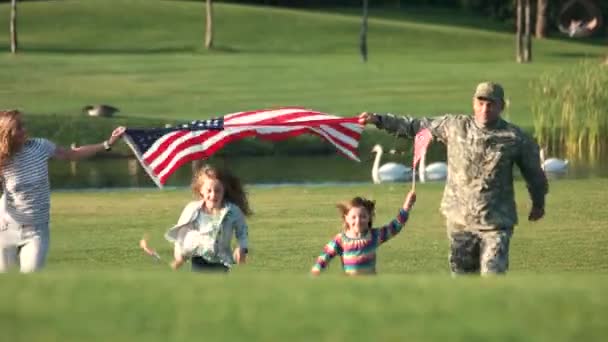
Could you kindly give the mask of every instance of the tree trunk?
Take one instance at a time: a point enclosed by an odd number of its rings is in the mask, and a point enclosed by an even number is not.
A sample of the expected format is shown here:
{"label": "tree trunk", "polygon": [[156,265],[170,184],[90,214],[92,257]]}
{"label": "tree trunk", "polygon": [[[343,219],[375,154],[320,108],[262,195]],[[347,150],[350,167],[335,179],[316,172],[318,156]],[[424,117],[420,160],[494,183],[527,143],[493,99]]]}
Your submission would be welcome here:
{"label": "tree trunk", "polygon": [[367,46],[368,17],[368,0],[363,0],[363,8],[362,25],[360,35],[360,51],[363,62],[366,62],[367,60],[368,51]]}
{"label": "tree trunk", "polygon": [[525,11],[525,24],[524,41],[525,45],[524,54],[524,62],[531,62],[532,58],[532,54],[531,25],[531,9],[530,0],[524,0],[525,8],[524,13]]}
{"label": "tree trunk", "polygon": [[205,41],[205,48],[210,50],[213,46],[213,15],[212,0],[206,0],[206,18]]}
{"label": "tree trunk", "polygon": [[516,0],[516,60],[519,64],[523,62],[523,40],[522,35],[523,17],[522,0]]}
{"label": "tree trunk", "polygon": [[537,0],[537,13],[536,18],[535,37],[538,39],[543,39],[546,35],[547,12],[547,4],[548,0]]}
{"label": "tree trunk", "polygon": [[12,54],[16,54],[18,49],[17,30],[17,0],[11,0],[11,5],[10,28],[10,34],[11,52]]}

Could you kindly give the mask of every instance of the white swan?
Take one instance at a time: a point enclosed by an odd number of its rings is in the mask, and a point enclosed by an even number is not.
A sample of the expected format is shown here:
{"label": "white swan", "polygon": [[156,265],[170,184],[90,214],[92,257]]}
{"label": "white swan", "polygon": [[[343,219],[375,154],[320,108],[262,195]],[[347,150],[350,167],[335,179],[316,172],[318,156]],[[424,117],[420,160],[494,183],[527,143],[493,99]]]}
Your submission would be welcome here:
{"label": "white swan", "polygon": [[447,178],[448,168],[447,163],[443,162],[436,162],[426,165],[426,152],[421,158],[418,169],[420,183],[424,183],[428,180],[433,181],[445,180]]}
{"label": "white swan", "polygon": [[564,159],[564,160],[556,158],[551,158],[545,159],[545,153],[544,149],[540,149],[541,168],[547,173],[563,173],[567,172],[569,161]]}
{"label": "white swan", "polygon": [[383,148],[378,144],[373,147],[372,152],[376,154],[372,169],[372,178],[374,183],[377,184],[384,182],[390,182],[407,181],[411,180],[412,176],[412,169],[401,164],[390,162],[383,165],[379,167],[381,157],[383,153]]}

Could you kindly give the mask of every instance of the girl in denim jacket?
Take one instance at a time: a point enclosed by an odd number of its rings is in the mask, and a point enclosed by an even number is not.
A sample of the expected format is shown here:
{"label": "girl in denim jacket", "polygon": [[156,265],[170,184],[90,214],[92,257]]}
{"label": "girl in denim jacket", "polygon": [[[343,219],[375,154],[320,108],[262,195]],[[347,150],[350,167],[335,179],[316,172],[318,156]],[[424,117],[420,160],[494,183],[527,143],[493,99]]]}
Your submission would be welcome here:
{"label": "girl in denim jacket", "polygon": [[[241,264],[246,262],[248,250],[248,227],[244,218],[252,214],[245,192],[239,179],[227,170],[204,165],[193,177],[192,188],[194,194],[199,200],[191,202],[185,206],[176,225],[167,231],[165,238],[174,244],[174,259],[171,264],[172,269],[179,269],[189,258],[191,262],[193,271],[228,271],[233,264]],[[238,243],[238,247],[232,253],[230,243],[234,235]]]}

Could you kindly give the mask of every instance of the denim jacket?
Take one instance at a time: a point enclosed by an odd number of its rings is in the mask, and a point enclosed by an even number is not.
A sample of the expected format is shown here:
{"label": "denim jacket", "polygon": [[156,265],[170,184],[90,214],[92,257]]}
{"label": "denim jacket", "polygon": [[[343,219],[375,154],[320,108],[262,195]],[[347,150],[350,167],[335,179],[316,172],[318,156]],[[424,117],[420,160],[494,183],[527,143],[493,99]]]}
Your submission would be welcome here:
{"label": "denim jacket", "polygon": [[[233,234],[236,238],[240,248],[248,248],[248,227],[245,220],[245,216],[238,206],[227,201],[221,210],[219,220],[214,223],[208,222],[212,225],[216,223],[217,227],[212,227],[218,230],[215,241],[216,253],[214,260],[208,260],[211,262],[219,262],[227,265],[231,265],[235,263],[232,255],[231,246],[231,241]],[[175,258],[184,258],[184,239],[187,233],[191,230],[197,230],[196,221],[201,212],[204,201],[201,200],[188,203],[183,210],[176,225],[171,228],[165,233],[165,237],[169,242],[174,243],[174,254]]]}

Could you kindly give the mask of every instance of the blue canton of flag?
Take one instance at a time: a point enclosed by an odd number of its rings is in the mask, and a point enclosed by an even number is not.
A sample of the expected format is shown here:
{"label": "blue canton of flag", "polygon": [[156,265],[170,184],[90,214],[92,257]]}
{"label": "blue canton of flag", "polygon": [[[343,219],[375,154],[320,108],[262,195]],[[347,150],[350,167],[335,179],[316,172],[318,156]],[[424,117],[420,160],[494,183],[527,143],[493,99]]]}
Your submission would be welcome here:
{"label": "blue canton of flag", "polygon": [[217,119],[197,120],[164,128],[150,129],[128,129],[128,135],[135,146],[134,146],[138,153],[142,154],[149,150],[150,147],[159,139],[169,133],[179,131],[221,130],[223,130],[223,118],[215,118]]}

